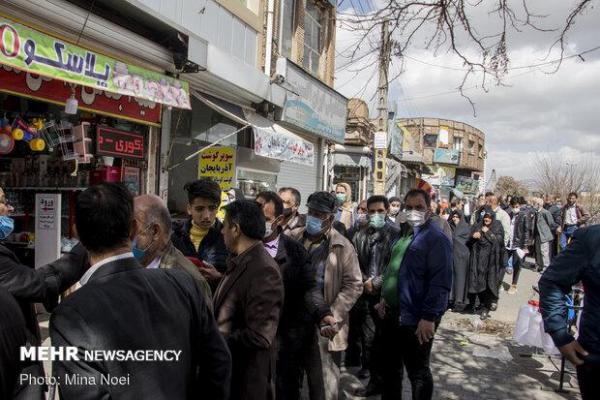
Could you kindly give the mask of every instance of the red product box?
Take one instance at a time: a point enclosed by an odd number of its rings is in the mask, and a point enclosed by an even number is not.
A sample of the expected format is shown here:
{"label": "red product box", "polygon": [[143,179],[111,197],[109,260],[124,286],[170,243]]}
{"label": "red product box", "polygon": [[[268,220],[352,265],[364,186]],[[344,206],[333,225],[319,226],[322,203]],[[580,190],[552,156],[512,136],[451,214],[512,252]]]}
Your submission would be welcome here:
{"label": "red product box", "polygon": [[90,172],[90,186],[108,182],[121,182],[121,167],[109,166],[105,166]]}

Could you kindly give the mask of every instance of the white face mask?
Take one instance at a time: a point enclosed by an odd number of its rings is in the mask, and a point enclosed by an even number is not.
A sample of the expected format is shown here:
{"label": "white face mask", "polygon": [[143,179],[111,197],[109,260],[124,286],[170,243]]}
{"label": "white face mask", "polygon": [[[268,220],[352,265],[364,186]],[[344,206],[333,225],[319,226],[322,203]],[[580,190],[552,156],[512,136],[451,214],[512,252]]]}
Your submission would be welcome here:
{"label": "white face mask", "polygon": [[408,223],[414,227],[418,227],[424,224],[425,220],[426,212],[422,211],[415,210],[411,210],[406,212],[406,218]]}
{"label": "white face mask", "polygon": [[390,207],[390,214],[393,216],[399,215],[398,214],[400,210],[400,207]]}

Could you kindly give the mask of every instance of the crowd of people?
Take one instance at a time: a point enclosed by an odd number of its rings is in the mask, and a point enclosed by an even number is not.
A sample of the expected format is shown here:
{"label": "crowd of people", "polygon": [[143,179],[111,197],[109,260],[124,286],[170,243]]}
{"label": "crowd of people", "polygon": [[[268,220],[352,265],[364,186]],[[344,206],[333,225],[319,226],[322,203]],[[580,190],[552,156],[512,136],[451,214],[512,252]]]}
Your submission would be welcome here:
{"label": "crowd of people", "polygon": [[[126,188],[114,183],[90,187],[78,196],[75,209],[76,231],[81,242],[59,260],[36,270],[23,266],[9,249],[0,244],[0,318],[11,323],[0,328],[0,398],[41,399],[46,387],[18,378],[24,375],[43,376],[42,364],[18,359],[20,346],[40,345],[41,337],[32,304],[41,301],[51,313],[49,332],[52,346],[75,346],[81,351],[103,349],[174,349],[182,352],[178,362],[54,360],[52,375],[57,378],[61,399],[132,398],[175,399],[300,399],[304,381],[311,400],[340,398],[340,367],[358,366],[358,375],[369,383],[354,394],[364,397],[380,393],[383,400],[401,399],[404,368],[408,375],[414,399],[432,399],[433,379],[429,364],[435,333],[445,311],[480,312],[483,319],[497,307],[503,274],[513,275],[509,295],[516,291],[525,256],[534,251],[539,270],[547,268],[556,251],[555,239],[564,247],[589,216],[571,193],[565,206],[535,198],[527,201],[518,195],[504,200],[489,192],[472,201],[462,196],[435,201],[427,191],[412,189],[402,198],[375,195],[354,203],[350,184],[338,183],[333,192],[314,192],[304,202],[299,191],[290,187],[258,193],[255,199],[232,199],[224,207],[224,220],[217,219],[222,199],[220,186],[208,178],[186,184],[188,219],[174,222],[163,200],[150,194],[133,198]],[[0,189],[0,240],[11,232],[10,207]],[[103,383],[106,376],[128,376],[127,386]],[[92,385],[68,384],[70,374],[96,382]],[[76,288],[59,303],[59,293]],[[304,204],[307,214],[299,213]]]}

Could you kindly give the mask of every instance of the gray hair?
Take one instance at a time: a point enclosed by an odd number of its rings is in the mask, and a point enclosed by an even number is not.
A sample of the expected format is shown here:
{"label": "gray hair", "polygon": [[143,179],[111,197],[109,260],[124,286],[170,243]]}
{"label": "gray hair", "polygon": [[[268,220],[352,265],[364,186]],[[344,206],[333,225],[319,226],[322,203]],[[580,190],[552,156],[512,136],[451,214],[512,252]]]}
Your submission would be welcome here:
{"label": "gray hair", "polygon": [[136,198],[136,201],[143,201],[143,206],[138,210],[144,214],[144,218],[147,225],[154,224],[159,225],[165,233],[167,233],[170,238],[172,231],[172,220],[169,212],[163,200],[159,197],[155,195],[143,195]]}

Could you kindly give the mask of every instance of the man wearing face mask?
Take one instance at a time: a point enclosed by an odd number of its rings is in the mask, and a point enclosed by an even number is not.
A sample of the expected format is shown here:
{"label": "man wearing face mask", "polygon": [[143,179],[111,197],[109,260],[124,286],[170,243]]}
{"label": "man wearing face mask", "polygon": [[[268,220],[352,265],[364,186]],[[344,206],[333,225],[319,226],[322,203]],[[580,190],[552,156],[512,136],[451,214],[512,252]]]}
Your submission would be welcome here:
{"label": "man wearing face mask", "polygon": [[309,385],[316,398],[329,400],[338,399],[340,378],[341,352],[347,348],[349,311],[362,293],[362,277],[356,253],[351,243],[332,227],[337,207],[335,197],[327,192],[316,192],[309,197],[307,203],[308,211],[306,228],[303,233],[303,243],[310,255],[312,264],[316,271],[317,286],[323,294],[326,304],[330,306],[335,322],[321,326],[319,340],[314,342],[309,355],[311,365],[307,372]]}
{"label": "man wearing face mask", "polygon": [[301,203],[301,195],[299,191],[292,187],[283,187],[285,188],[280,188],[278,192],[283,202],[284,207],[282,223],[283,233],[296,240],[301,240],[302,232],[306,224],[306,215],[299,214],[298,209]]}
{"label": "man wearing face mask", "polygon": [[238,200],[225,206],[226,212],[222,231],[226,246],[230,254],[227,263],[227,268],[214,294],[214,313],[220,331],[228,343],[233,362],[233,372],[231,386],[231,399],[247,400],[252,399],[261,400],[274,398],[273,387],[273,375],[276,346],[275,338],[280,318],[280,313],[283,303],[284,288],[278,265],[264,247],[265,227],[265,218],[258,204],[252,201]]}
{"label": "man wearing face mask", "polygon": [[355,236],[358,231],[367,226],[369,222],[368,219],[367,200],[361,200],[358,204],[356,208],[354,225],[351,229],[347,231],[346,237],[350,240]]}
{"label": "man wearing face mask", "polygon": [[157,268],[168,269],[175,268],[185,270],[200,284],[208,304],[212,306],[212,295],[210,287],[194,263],[185,257],[171,242],[172,222],[168,209],[161,198],[155,195],[142,195],[134,198],[134,212],[137,223],[137,234],[133,242],[132,249],[133,254],[143,267],[152,269]]}
{"label": "man wearing face mask", "polygon": [[354,237],[353,243],[358,255],[364,288],[363,293],[351,311],[354,316],[353,321],[359,324],[361,328],[362,350],[362,372],[364,377],[370,375],[370,381],[366,388],[360,390],[357,394],[366,397],[380,393],[381,378],[378,369],[378,361],[374,355],[376,332],[380,330],[380,319],[375,307],[379,302],[383,276],[383,269],[388,264],[393,246],[398,237],[400,232],[398,227],[386,218],[389,211],[389,203],[386,196],[372,196],[367,200],[368,216],[368,226],[359,231]]}
{"label": "man wearing face mask", "polygon": [[[453,261],[452,244],[436,223],[430,219],[431,215],[429,193],[419,189],[413,189],[405,196],[405,205],[407,220],[414,230],[413,238],[405,252],[399,269],[398,280],[398,308],[400,316],[400,325],[397,339],[401,344],[400,352],[403,366],[406,367],[413,391],[413,399],[420,400],[432,399],[433,383],[429,362],[435,330],[447,308],[452,281],[452,271]],[[402,365],[396,372],[398,393],[402,393]]]}
{"label": "man wearing face mask", "polygon": [[[34,346],[41,344],[41,336],[34,306],[37,302],[43,303],[48,311],[52,311],[58,303],[59,294],[66,290],[79,280],[89,265],[87,250],[80,244],[76,245],[70,252],[66,253],[59,259],[47,265],[35,269],[22,264],[14,253],[2,243],[11,235],[14,229],[15,221],[9,216],[14,207],[7,203],[4,191],[0,187],[0,287],[9,292],[18,303],[25,321],[27,341]],[[42,399],[44,386],[40,385],[22,386],[17,383],[16,395],[20,398],[33,399]],[[42,363],[30,362],[20,364],[21,373],[34,376],[43,376]]]}
{"label": "man wearing face mask", "polygon": [[268,253],[272,256],[279,266],[284,285],[285,299],[277,334],[278,346],[277,371],[277,398],[289,400],[300,399],[301,391],[301,386],[304,370],[308,368],[306,361],[306,355],[317,336],[317,331],[316,327],[320,324],[326,326],[335,324],[335,320],[329,306],[325,304],[323,293],[318,287],[316,281],[316,273],[307,252],[301,243],[281,233],[282,229],[280,225],[283,215],[283,203],[280,197],[274,192],[265,191],[260,193],[256,200],[261,206],[266,222],[263,244]]}
{"label": "man wearing face mask", "polygon": [[392,221],[398,224],[401,222],[397,220],[399,215],[401,211],[401,199],[397,197],[391,197],[389,200],[390,207],[389,208],[388,218]]}

